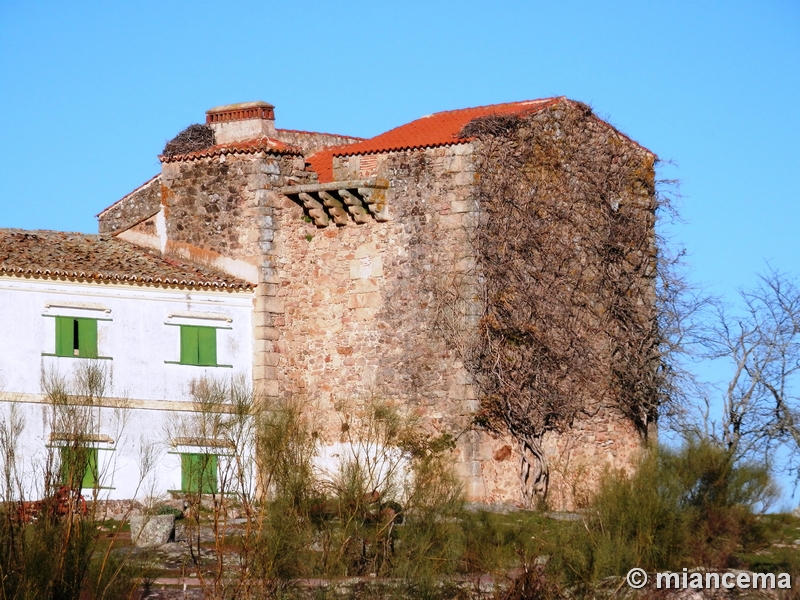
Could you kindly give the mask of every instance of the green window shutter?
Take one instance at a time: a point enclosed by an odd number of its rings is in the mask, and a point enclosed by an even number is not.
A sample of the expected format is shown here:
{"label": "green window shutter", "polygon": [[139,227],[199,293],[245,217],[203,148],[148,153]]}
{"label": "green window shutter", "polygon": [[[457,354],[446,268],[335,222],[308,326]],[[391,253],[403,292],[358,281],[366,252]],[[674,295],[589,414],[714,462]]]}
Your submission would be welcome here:
{"label": "green window shutter", "polygon": [[198,327],[181,325],[180,329],[181,341],[181,349],[180,362],[183,364],[195,365],[199,364],[198,331]]}
{"label": "green window shutter", "polygon": [[56,327],[56,350],[55,354],[58,356],[73,356],[73,343],[74,319],[66,317],[55,317]]}
{"label": "green window shutter", "polygon": [[75,454],[72,447],[62,447],[59,449],[61,462],[60,467],[60,480],[62,485],[73,487],[72,484],[75,479],[76,464]]}
{"label": "green window shutter", "polygon": [[97,358],[97,321],[94,319],[78,319],[79,343],[79,356],[87,358]]}
{"label": "green window shutter", "polygon": [[181,492],[194,493],[199,492],[200,455],[194,454],[181,454]]}
{"label": "green window shutter", "polygon": [[98,483],[99,478],[98,461],[98,449],[91,447],[83,447],[65,446],[60,448],[61,468],[60,476],[61,484],[73,488],[93,489]]}
{"label": "green window shutter", "polygon": [[203,455],[204,461],[203,478],[202,487],[203,493],[217,493],[217,455]]}
{"label": "green window shutter", "polygon": [[85,459],[85,468],[82,483],[82,488],[87,489],[94,489],[97,484],[99,479],[98,462],[98,452],[97,448],[82,448]]}
{"label": "green window shutter", "polygon": [[181,491],[189,493],[199,493],[208,494],[217,492],[217,456],[208,454],[192,454],[181,454],[181,467],[182,471],[181,484]]}
{"label": "green window shutter", "polygon": [[198,356],[199,360],[197,364],[207,366],[216,366],[217,362],[216,341],[216,329],[211,327],[197,327],[198,333],[198,343],[199,351]]}

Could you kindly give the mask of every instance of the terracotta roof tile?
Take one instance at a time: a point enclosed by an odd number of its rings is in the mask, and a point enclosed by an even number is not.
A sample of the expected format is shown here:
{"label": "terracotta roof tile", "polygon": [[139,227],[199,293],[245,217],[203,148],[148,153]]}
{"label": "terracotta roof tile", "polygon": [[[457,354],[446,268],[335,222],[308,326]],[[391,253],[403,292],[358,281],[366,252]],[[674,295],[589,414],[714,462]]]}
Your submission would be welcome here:
{"label": "terracotta roof tile", "polygon": [[[323,183],[333,181],[333,156],[347,156],[436,147],[468,142],[470,138],[459,138],[458,134],[469,122],[477,118],[492,115],[529,115],[562,101],[570,101],[563,97],[558,97],[499,104],[441,112],[426,116],[361,142],[324,149],[307,158],[307,161],[318,175],[319,181]],[[618,133],[633,143],[637,143],[620,132]]]}
{"label": "terracotta roof tile", "polygon": [[344,148],[345,146],[339,147],[330,147],[317,152],[307,158],[306,162],[310,165],[312,170],[317,173],[319,183],[325,183],[333,181],[333,157],[336,150]]}
{"label": "terracotta roof tile", "polygon": [[38,230],[0,229],[0,275],[32,276],[46,278],[61,278],[137,284],[147,284],[199,288],[252,289],[254,285],[215,270],[178,260],[165,258],[155,252],[114,237],[79,233]]}
{"label": "terracotta roof tile", "polygon": [[343,156],[442,146],[465,142],[467,139],[458,138],[458,134],[464,126],[474,119],[489,115],[506,115],[510,114],[523,115],[533,113],[558,102],[560,98],[543,99],[493,105],[440,112],[426,116],[391,130],[365,141],[343,147],[334,152],[333,156]]}
{"label": "terracotta roof tile", "polygon": [[265,137],[260,138],[216,145],[205,149],[184,154],[169,156],[159,156],[160,162],[175,162],[205,158],[228,154],[253,154],[262,151],[275,154],[303,155],[300,149],[273,138]]}

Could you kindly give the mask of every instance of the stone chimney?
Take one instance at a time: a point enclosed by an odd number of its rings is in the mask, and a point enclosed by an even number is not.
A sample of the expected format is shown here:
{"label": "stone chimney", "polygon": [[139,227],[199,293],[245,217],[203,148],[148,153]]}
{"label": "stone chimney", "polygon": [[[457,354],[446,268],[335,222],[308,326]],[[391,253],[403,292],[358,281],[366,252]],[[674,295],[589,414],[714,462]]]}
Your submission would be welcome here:
{"label": "stone chimney", "polygon": [[274,123],[274,105],[261,101],[250,102],[220,106],[211,109],[206,112],[206,122],[214,131],[217,144],[223,144],[266,137],[275,137],[276,133]]}

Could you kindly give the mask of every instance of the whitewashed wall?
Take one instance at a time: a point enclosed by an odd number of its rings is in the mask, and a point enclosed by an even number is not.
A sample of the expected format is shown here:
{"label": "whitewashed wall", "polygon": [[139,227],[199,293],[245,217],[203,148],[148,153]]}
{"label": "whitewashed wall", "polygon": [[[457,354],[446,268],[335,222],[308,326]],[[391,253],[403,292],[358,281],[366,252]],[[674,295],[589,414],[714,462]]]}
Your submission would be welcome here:
{"label": "whitewashed wall", "polygon": [[[171,443],[176,419],[188,415],[191,383],[205,376],[224,381],[236,376],[252,382],[252,322],[253,292],[208,291],[0,277],[0,400],[0,419],[8,424],[12,406],[24,425],[20,441],[24,473],[40,473],[47,459],[52,409],[45,401],[41,374],[53,371],[71,380],[77,367],[88,359],[50,356],[55,353],[55,315],[103,319],[98,322],[98,356],[108,358],[97,362],[108,371],[107,403],[122,401],[129,407],[96,409],[97,431],[113,441],[97,443],[103,496],[122,499],[180,488],[180,457]],[[217,362],[233,367],[208,367],[174,364],[180,357],[180,324],[217,326]],[[145,481],[141,481],[142,448],[150,446],[157,457],[157,468]],[[29,495],[36,495],[38,478],[33,476],[25,480]]]}

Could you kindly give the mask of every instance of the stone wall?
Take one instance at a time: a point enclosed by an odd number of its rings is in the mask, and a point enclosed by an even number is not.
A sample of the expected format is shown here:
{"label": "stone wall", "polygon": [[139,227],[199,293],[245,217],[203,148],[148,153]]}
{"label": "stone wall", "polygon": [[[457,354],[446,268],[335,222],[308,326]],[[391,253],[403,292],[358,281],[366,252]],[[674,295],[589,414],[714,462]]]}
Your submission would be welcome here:
{"label": "stone wall", "polygon": [[[276,267],[284,316],[276,330],[275,372],[280,394],[298,394],[312,402],[324,440],[331,444],[341,441],[340,425],[346,408],[375,397],[395,401],[421,417],[430,433],[448,432],[457,438],[457,469],[465,481],[468,498],[475,501],[520,503],[519,449],[513,440],[473,428],[472,417],[479,407],[473,379],[461,360],[482,312],[476,257],[470,241],[478,215],[474,201],[475,166],[473,144],[460,144],[442,148],[334,158],[334,181],[376,176],[390,181],[386,196],[390,221],[318,229],[305,216],[301,207],[284,199],[276,232]],[[630,468],[642,449],[642,435],[613,403],[602,401],[606,390],[587,414],[578,418],[566,434],[548,433],[543,442],[551,472],[550,506],[561,510],[583,506],[605,468]],[[647,185],[626,195],[647,223],[652,224],[652,187]],[[652,176],[652,156],[640,151],[645,184]],[[609,381],[608,374],[599,374],[598,380]]]}
{"label": "stone wall", "polygon": [[265,205],[266,189],[284,184],[286,174],[304,167],[302,156],[261,153],[255,155],[231,153],[215,157],[165,162],[162,167],[161,190],[167,240],[165,253],[219,268],[253,283],[262,282],[260,271],[264,261],[264,255],[271,249],[273,223],[271,209]]}
{"label": "stone wall", "polygon": [[300,148],[305,156],[309,156],[318,151],[333,146],[351,144],[362,140],[361,138],[323,133],[281,129],[277,129],[275,133],[275,137],[285,143]]}
{"label": "stone wall", "polygon": [[161,204],[161,191],[160,174],[150,180],[97,215],[99,223],[99,233],[115,233],[128,229],[140,222],[153,216],[159,211]]}
{"label": "stone wall", "polygon": [[285,185],[290,177],[293,181],[312,178],[304,169],[303,156],[262,153],[256,154],[229,154],[217,157],[163,163],[162,176],[162,198],[167,239],[165,253],[209,265],[257,284],[253,318],[254,342],[253,381],[256,387],[269,395],[278,395],[273,343],[277,336],[275,328],[283,325],[282,299],[277,298],[278,285],[273,265],[275,252],[274,240],[278,224],[277,207],[282,200],[271,189]]}
{"label": "stone wall", "polygon": [[[520,503],[518,446],[511,439],[474,428],[472,419],[479,406],[474,381],[464,364],[465,349],[477,331],[482,308],[477,259],[471,241],[477,219],[475,149],[471,142],[439,148],[334,158],[334,180],[380,177],[390,182],[385,194],[388,220],[317,228],[302,207],[279,193],[281,186],[315,182],[316,174],[306,170],[304,156],[265,153],[228,155],[164,163],[159,185],[166,253],[218,268],[258,284],[254,309],[254,384],[269,396],[306,398],[322,441],[330,446],[343,441],[341,427],[345,412],[374,398],[391,401],[419,417],[430,434],[449,433],[457,439],[456,461],[470,501]],[[547,434],[543,443],[551,468],[550,502],[555,509],[581,506],[605,467],[628,468],[641,448],[641,438],[631,422],[611,405],[601,404],[592,416],[578,419],[566,435]],[[280,140],[310,152],[321,147],[353,142],[355,138],[278,130]],[[136,210],[130,195],[113,214],[134,214]],[[101,218],[101,227],[112,228],[126,221],[110,214]],[[133,234],[151,235],[159,220],[139,225]],[[642,165],[650,174],[653,161]]]}

